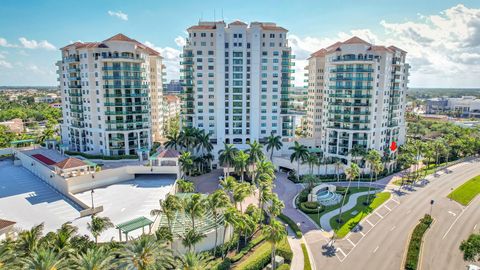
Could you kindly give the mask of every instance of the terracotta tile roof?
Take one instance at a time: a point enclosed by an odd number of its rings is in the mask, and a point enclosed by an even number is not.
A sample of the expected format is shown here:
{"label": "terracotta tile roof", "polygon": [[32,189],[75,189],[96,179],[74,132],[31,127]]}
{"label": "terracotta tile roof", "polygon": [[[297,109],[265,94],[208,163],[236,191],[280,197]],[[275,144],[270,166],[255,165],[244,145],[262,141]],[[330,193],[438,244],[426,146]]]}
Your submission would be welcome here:
{"label": "terracotta tile roof", "polygon": [[262,24],[262,28],[263,30],[272,31],[287,31],[288,33],[288,30],[284,28],[279,26],[273,25]]}
{"label": "terracotta tile roof", "polygon": [[408,53],[407,52],[397,47],[393,46],[389,46],[388,48],[394,51],[400,51],[404,53]]}
{"label": "terracotta tile roof", "polygon": [[327,53],[332,52],[336,50],[339,50],[340,46],[344,44],[361,44],[368,45],[370,46],[368,50],[375,51],[383,51],[392,52],[395,50],[399,50],[403,52],[406,52],[393,46],[387,47],[379,45],[380,46],[373,45],[360,38],[356,36],[353,37],[343,42],[337,42],[323,49],[321,49],[311,54],[310,57],[322,57],[326,55]]}
{"label": "terracotta tile roof", "polygon": [[327,52],[327,49],[321,49],[317,51],[310,55],[313,57],[316,57],[325,56]]}
{"label": "terracotta tile roof", "polygon": [[367,50],[382,52],[382,51],[393,52],[393,50],[384,46],[372,46]]}
{"label": "terracotta tile roof", "polygon": [[190,30],[211,30],[216,29],[216,26],[214,25],[194,25],[196,26],[192,26],[187,29],[187,31]]}
{"label": "terracotta tile roof", "polygon": [[0,230],[7,228],[15,224],[17,223],[12,221],[1,219],[0,220]]}
{"label": "terracotta tile roof", "polygon": [[247,24],[241,21],[237,20],[233,22],[228,25],[247,25]]}
{"label": "terracotta tile roof", "polygon": [[161,150],[163,151],[159,152],[158,157],[163,158],[176,158],[180,156],[180,153],[178,151],[171,149],[167,149],[165,150]]}
{"label": "terracotta tile roof", "polygon": [[353,37],[343,42],[343,44],[360,44],[371,45],[371,44],[356,36],[353,36]]}
{"label": "terracotta tile roof", "polygon": [[81,160],[76,158],[74,158],[70,157],[66,159],[57,163],[56,163],[52,165],[61,169],[69,169],[86,166],[87,164]]}

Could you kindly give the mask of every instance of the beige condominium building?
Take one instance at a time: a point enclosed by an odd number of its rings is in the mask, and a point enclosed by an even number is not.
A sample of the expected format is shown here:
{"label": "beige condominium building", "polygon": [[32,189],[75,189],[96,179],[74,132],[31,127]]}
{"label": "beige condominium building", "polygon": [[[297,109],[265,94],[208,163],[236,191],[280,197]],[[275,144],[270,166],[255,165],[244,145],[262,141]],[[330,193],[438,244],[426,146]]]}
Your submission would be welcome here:
{"label": "beige condominium building", "polygon": [[93,154],[116,155],[137,154],[139,150],[143,153],[150,148],[153,141],[160,139],[163,131],[162,58],[158,52],[122,34],[118,34],[100,42],[77,42],[61,48],[62,60],[57,63],[61,93],[63,113],[63,123],[61,127],[62,143],[67,146],[69,150]]}
{"label": "beige condominium building", "polygon": [[405,107],[409,65],[405,63],[406,52],[394,46],[386,47],[371,44],[357,37],[353,37],[343,42],[339,42],[313,53],[308,60],[308,86],[307,135],[316,139],[318,146],[327,156],[340,158],[348,161],[352,158],[349,154],[354,145],[358,145],[368,149],[376,149],[382,151],[391,146],[394,141],[398,146],[406,141]]}
{"label": "beige condominium building", "polygon": [[211,134],[212,142],[215,146],[214,153],[223,148],[223,142],[230,143],[241,149],[245,147],[247,143],[256,140],[261,141],[272,133],[279,135],[286,139],[293,137],[293,127],[292,118],[288,113],[288,93],[292,83],[292,54],[286,38],[287,30],[273,23],[253,22],[249,25],[238,20],[228,24],[222,21],[216,22],[202,22],[187,29],[188,33],[187,42],[183,49],[182,74],[183,87],[182,94],[183,102],[181,115],[182,119],[182,125],[200,128]]}

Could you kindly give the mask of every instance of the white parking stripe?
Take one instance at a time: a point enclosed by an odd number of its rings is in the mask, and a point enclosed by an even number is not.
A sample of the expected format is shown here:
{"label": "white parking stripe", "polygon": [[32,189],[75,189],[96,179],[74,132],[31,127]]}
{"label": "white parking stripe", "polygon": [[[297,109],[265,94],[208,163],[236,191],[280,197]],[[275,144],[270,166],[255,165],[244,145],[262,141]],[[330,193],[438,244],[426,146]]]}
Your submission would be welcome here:
{"label": "white parking stripe", "polygon": [[376,226],[372,223],[367,219],[364,220],[372,226],[372,227],[374,226]]}
{"label": "white parking stripe", "polygon": [[379,217],[383,219],[383,215],[382,217],[376,210],[375,213],[375,214],[379,216]]}
{"label": "white parking stripe", "polygon": [[349,243],[351,243],[355,248],[356,244],[352,243],[354,242],[352,241],[348,238],[346,238]]}

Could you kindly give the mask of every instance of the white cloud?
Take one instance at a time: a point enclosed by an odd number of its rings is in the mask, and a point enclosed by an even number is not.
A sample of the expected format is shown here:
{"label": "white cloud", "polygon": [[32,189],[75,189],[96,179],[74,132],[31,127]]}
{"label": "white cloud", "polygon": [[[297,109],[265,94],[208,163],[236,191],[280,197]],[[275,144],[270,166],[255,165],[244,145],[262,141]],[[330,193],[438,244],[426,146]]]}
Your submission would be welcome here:
{"label": "white cloud", "polygon": [[109,9],[108,13],[110,16],[119,18],[120,19],[126,21],[128,21],[128,15],[124,13],[121,11],[110,11]]}
{"label": "white cloud", "polygon": [[20,37],[19,40],[23,47],[29,49],[38,49],[55,50],[56,48],[55,46],[50,43],[46,40],[36,42],[38,41],[34,40],[29,40],[24,37]]}
{"label": "white cloud", "polygon": [[13,65],[9,62],[5,60],[2,60],[0,56],[0,69],[1,67],[5,68],[9,68],[9,69],[13,67]]}
{"label": "white cloud", "polygon": [[177,36],[177,38],[175,38],[175,42],[177,45],[178,46],[182,47],[186,44],[186,40],[185,38],[181,36]]}
{"label": "white cloud", "polygon": [[8,43],[8,42],[5,38],[1,38],[0,36],[0,47],[16,47],[15,45]]}
{"label": "white cloud", "polygon": [[[380,22],[384,32],[375,33],[368,29],[358,29],[352,30],[348,33],[340,32],[336,36],[323,38],[307,37],[302,38],[294,35],[289,35],[289,43],[298,59],[306,59],[312,53],[336,42],[345,40],[355,35],[374,44],[387,46],[394,45],[407,51],[407,60],[412,66],[411,72],[410,85],[424,87],[479,87],[480,81],[480,25],[480,9],[469,8],[460,4],[433,15],[419,14],[416,20],[400,22],[388,22],[384,20]],[[296,60],[296,84],[303,85],[303,69],[308,62],[304,60]]]}
{"label": "white cloud", "polygon": [[[156,47],[152,42],[147,41],[143,43],[149,47],[156,50],[160,53],[163,58],[163,63],[166,67],[167,77],[167,81],[174,79],[179,79],[180,75],[180,63],[181,57],[180,59],[181,50],[169,47]],[[178,40],[182,37],[178,37],[174,40],[180,47]]]}

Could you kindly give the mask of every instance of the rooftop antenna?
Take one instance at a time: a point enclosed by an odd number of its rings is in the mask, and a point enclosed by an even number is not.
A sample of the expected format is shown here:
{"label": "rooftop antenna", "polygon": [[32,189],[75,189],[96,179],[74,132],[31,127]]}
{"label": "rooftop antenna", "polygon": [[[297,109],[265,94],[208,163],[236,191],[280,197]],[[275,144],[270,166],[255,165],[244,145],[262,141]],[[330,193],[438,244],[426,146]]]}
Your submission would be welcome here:
{"label": "rooftop antenna", "polygon": [[214,7],[214,23],[216,20],[216,11]]}
{"label": "rooftop antenna", "polygon": [[221,12],[222,21],[224,21],[223,9],[222,7]]}
{"label": "rooftop antenna", "polygon": [[203,19],[203,12],[201,12],[201,17],[200,17],[199,21],[200,23]]}

